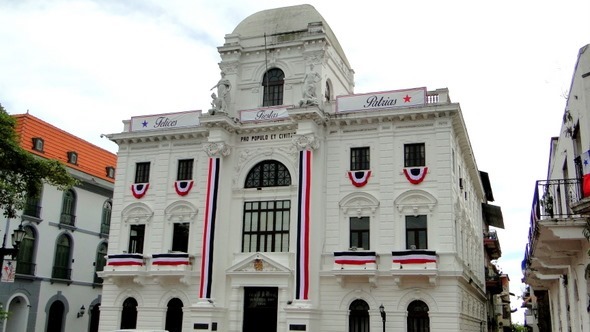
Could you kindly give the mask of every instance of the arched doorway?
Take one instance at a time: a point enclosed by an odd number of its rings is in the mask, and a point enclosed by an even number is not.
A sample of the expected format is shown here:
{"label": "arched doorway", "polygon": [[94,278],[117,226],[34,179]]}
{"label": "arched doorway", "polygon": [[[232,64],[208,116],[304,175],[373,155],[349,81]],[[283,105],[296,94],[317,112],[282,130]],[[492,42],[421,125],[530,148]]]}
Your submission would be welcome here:
{"label": "arched doorway", "polygon": [[370,332],[369,305],[363,300],[354,300],[349,307],[349,332]]}
{"label": "arched doorway", "polygon": [[98,332],[99,325],[100,311],[100,303],[99,303],[92,306],[91,307],[89,311],[90,317],[89,328],[89,332]]}
{"label": "arched doorway", "polygon": [[177,298],[172,298],[168,303],[167,307],[166,318],[165,329],[170,332],[181,332],[183,323],[183,304],[181,300]]}
{"label": "arched doorway", "polygon": [[137,310],[138,302],[133,298],[131,297],[126,299],[123,304],[120,329],[135,329],[137,324]]}
{"label": "arched doorway", "polygon": [[429,317],[428,313],[429,309],[427,305],[423,301],[415,300],[408,305],[407,332],[429,332]]}
{"label": "arched doorway", "polygon": [[62,301],[57,300],[52,303],[49,310],[47,323],[47,327],[46,332],[63,332],[63,327],[65,307]]}
{"label": "arched doorway", "polygon": [[10,313],[10,319],[5,320],[5,324],[4,331],[27,331],[27,323],[29,312],[29,308],[28,304],[24,298],[20,296],[16,296],[10,301],[8,306],[6,310]]}

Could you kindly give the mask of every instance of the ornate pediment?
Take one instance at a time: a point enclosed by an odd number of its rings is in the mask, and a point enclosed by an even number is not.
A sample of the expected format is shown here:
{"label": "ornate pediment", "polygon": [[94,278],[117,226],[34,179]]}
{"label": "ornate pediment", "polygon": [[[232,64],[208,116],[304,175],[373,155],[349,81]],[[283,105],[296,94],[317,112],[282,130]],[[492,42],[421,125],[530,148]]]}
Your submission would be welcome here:
{"label": "ornate pediment", "polygon": [[253,253],[253,254],[240,259],[233,265],[227,269],[227,274],[230,275],[253,274],[261,273],[259,274],[290,275],[292,272],[290,268],[284,265],[262,253]]}

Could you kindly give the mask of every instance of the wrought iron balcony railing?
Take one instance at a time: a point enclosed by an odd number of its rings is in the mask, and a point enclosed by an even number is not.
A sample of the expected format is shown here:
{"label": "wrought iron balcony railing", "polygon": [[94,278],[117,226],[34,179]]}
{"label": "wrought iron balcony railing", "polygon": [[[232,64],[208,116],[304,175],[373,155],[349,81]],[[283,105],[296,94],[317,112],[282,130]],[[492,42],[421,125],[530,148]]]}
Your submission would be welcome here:
{"label": "wrought iron balcony railing", "polygon": [[581,183],[581,179],[556,179],[550,180],[537,181],[533,199],[533,210],[531,216],[538,219],[553,218],[557,218],[561,219],[570,217],[576,214],[572,211],[571,206],[580,201],[583,197]]}
{"label": "wrought iron balcony railing", "polygon": [[54,266],[52,272],[52,278],[69,280],[71,279],[71,275],[72,269],[65,267]]}
{"label": "wrought iron balcony railing", "polygon": [[581,178],[563,179],[541,180],[536,182],[530,216],[530,225],[527,246],[525,250],[525,256],[522,265],[523,270],[529,267],[532,251],[535,246],[539,232],[538,223],[544,220],[551,220],[557,222],[569,220],[573,218],[579,218],[584,216],[572,210],[572,206],[583,201],[584,197]]}
{"label": "wrought iron balcony railing", "polygon": [[25,215],[37,218],[40,218],[41,210],[41,206],[36,203],[27,203],[24,208],[23,213]]}
{"label": "wrought iron balcony railing", "polygon": [[66,213],[62,213],[60,219],[60,223],[63,224],[73,226],[75,226],[76,215]]}
{"label": "wrought iron balcony railing", "polygon": [[26,275],[33,276],[35,273],[36,264],[35,263],[22,261],[18,260],[20,261],[17,261],[16,273]]}

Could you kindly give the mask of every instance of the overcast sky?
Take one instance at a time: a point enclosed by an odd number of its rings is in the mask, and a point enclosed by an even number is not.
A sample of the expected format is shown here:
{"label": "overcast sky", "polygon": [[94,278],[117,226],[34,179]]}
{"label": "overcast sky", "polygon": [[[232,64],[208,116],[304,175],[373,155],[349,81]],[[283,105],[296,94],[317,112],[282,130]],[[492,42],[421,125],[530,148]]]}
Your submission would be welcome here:
{"label": "overcast sky", "polygon": [[[590,43],[590,0],[536,1],[523,0],[469,1],[347,1],[215,0],[171,0],[165,1],[135,0],[54,0],[48,1],[0,0],[0,102],[11,115],[27,112],[114,153],[118,146],[99,135],[123,131],[122,120],[138,115],[209,109],[210,89],[219,79],[219,56],[217,48],[241,20],[260,10],[304,3],[312,4],[328,22],[341,44],[355,73],[355,93],[402,89],[426,86],[430,90],[449,88],[452,102],[460,102],[479,169],[489,173],[496,204],[502,207],[506,229],[499,232],[503,256],[499,261],[502,270],[510,275],[512,292],[521,295],[521,262],[527,238],[530,209],[535,181],[546,177],[550,137],[559,135],[562,117],[578,51],[584,45]],[[513,298],[512,308],[520,307],[521,301]],[[523,322],[522,310],[513,319]]]}

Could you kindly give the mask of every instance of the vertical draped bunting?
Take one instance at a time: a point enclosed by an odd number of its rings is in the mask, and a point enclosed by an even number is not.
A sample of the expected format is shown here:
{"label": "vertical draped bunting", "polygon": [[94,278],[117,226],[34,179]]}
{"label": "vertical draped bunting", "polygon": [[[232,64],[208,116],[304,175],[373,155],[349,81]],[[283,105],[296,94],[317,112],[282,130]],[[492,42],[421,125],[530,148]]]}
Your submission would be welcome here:
{"label": "vertical draped bunting", "polygon": [[309,288],[309,235],[310,213],[310,196],[311,174],[311,158],[312,154],[311,150],[300,151],[299,170],[298,214],[297,235],[297,253],[296,290],[295,299],[300,300],[307,300]]}
{"label": "vertical draped bunting", "polygon": [[211,298],[211,289],[213,260],[214,238],[215,223],[217,203],[218,186],[219,180],[219,172],[220,158],[209,158],[209,170],[207,182],[207,188],[204,225],[201,270],[201,276],[199,296],[201,298]]}

